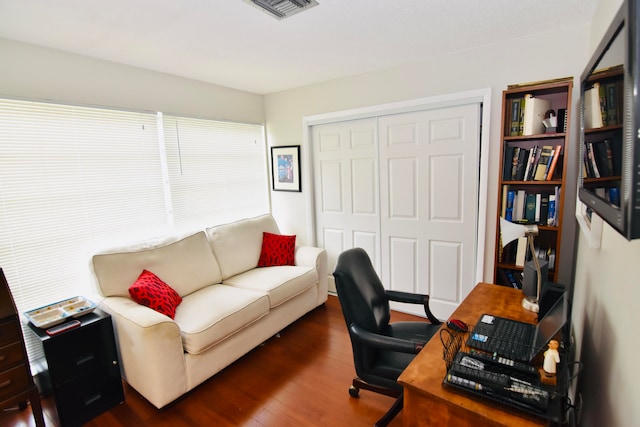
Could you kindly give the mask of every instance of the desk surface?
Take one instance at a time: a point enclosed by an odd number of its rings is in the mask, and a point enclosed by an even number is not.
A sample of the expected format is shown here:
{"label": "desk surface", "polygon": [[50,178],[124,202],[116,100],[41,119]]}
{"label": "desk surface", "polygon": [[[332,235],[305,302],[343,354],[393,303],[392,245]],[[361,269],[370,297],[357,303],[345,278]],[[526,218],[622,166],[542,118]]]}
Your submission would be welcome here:
{"label": "desk surface", "polygon": [[[443,345],[437,333],[433,338],[414,359],[398,379],[404,390],[403,425],[408,426],[428,425],[483,426],[543,426],[548,424],[543,420],[500,408],[495,404],[446,388],[441,384],[447,371],[443,355]],[[516,289],[484,283],[479,283],[450,317],[459,319],[469,324],[475,324],[482,313],[489,313],[531,323],[536,322],[537,314],[521,308],[522,292]]]}

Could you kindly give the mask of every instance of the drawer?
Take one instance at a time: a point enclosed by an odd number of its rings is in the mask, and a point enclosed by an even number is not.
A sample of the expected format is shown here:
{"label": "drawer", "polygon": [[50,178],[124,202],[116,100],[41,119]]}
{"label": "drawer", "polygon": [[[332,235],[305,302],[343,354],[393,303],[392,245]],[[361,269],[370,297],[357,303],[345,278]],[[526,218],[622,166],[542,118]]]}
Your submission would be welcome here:
{"label": "drawer", "polygon": [[21,342],[18,341],[8,345],[0,347],[0,371],[3,371],[24,361],[24,356],[22,350]]}
{"label": "drawer", "polygon": [[21,337],[21,329],[17,320],[15,318],[8,321],[0,322],[0,346],[6,345],[15,341],[20,341]]}
{"label": "drawer", "polygon": [[[113,361],[117,361],[117,356],[113,341],[113,333],[110,318],[108,322],[97,322],[59,335],[45,342],[45,350],[51,378],[53,384],[58,385],[97,369],[104,369],[113,365]],[[111,337],[111,345],[107,338]]]}
{"label": "drawer", "polygon": [[30,385],[29,377],[27,371],[26,366],[23,364],[3,372],[0,372],[0,401],[9,398],[18,393],[24,392]]}
{"label": "drawer", "polygon": [[79,425],[91,419],[101,413],[124,401],[124,396],[121,379],[100,371],[94,371],[56,388],[55,395],[58,412],[62,425]]}

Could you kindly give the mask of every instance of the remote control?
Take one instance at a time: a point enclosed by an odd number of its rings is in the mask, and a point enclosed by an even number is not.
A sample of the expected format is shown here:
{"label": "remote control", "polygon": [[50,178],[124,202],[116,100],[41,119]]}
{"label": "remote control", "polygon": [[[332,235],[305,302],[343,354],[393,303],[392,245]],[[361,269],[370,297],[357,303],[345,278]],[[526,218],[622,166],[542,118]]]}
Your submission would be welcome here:
{"label": "remote control", "polygon": [[78,320],[75,319],[49,328],[45,331],[49,336],[53,336],[66,331],[77,327],[82,323]]}
{"label": "remote control", "polygon": [[488,362],[503,366],[504,367],[511,368],[522,373],[530,375],[537,376],[537,371],[535,367],[531,365],[524,363],[516,361],[503,357],[475,351],[471,351],[470,356],[484,362]]}

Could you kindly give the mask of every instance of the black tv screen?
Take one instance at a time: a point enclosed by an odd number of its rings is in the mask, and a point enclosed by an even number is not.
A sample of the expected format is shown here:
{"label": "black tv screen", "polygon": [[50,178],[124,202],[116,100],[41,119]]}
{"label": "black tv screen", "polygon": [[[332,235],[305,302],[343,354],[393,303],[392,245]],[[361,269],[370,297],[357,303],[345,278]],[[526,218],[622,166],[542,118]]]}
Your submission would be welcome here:
{"label": "black tv screen", "polygon": [[588,213],[595,213],[629,240],[640,237],[640,130],[638,91],[640,87],[640,60],[639,56],[640,41],[638,0],[625,0],[599,44],[581,76],[580,155],[579,199],[586,205]]}

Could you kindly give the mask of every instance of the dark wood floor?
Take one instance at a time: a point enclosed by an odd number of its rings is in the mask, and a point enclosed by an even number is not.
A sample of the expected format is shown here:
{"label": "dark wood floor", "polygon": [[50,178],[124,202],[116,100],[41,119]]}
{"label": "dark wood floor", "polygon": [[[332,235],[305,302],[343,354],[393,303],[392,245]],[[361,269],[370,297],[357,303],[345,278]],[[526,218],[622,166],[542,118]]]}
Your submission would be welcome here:
{"label": "dark wood floor", "polygon": [[[351,346],[337,298],[331,295],[326,305],[316,309],[282,331],[279,338],[274,337],[192,391],[162,410],[158,410],[125,383],[125,402],[85,424],[90,427],[149,426],[333,426],[371,426],[394,403],[392,398],[361,390],[360,398],[351,398],[347,391],[354,374]],[[23,411],[15,410],[3,411],[0,415],[0,426],[35,426],[29,407]],[[50,397],[43,401],[47,426],[59,427],[54,404]],[[410,315],[394,312],[391,321],[419,319]],[[397,427],[402,425],[402,413],[390,424]]]}

